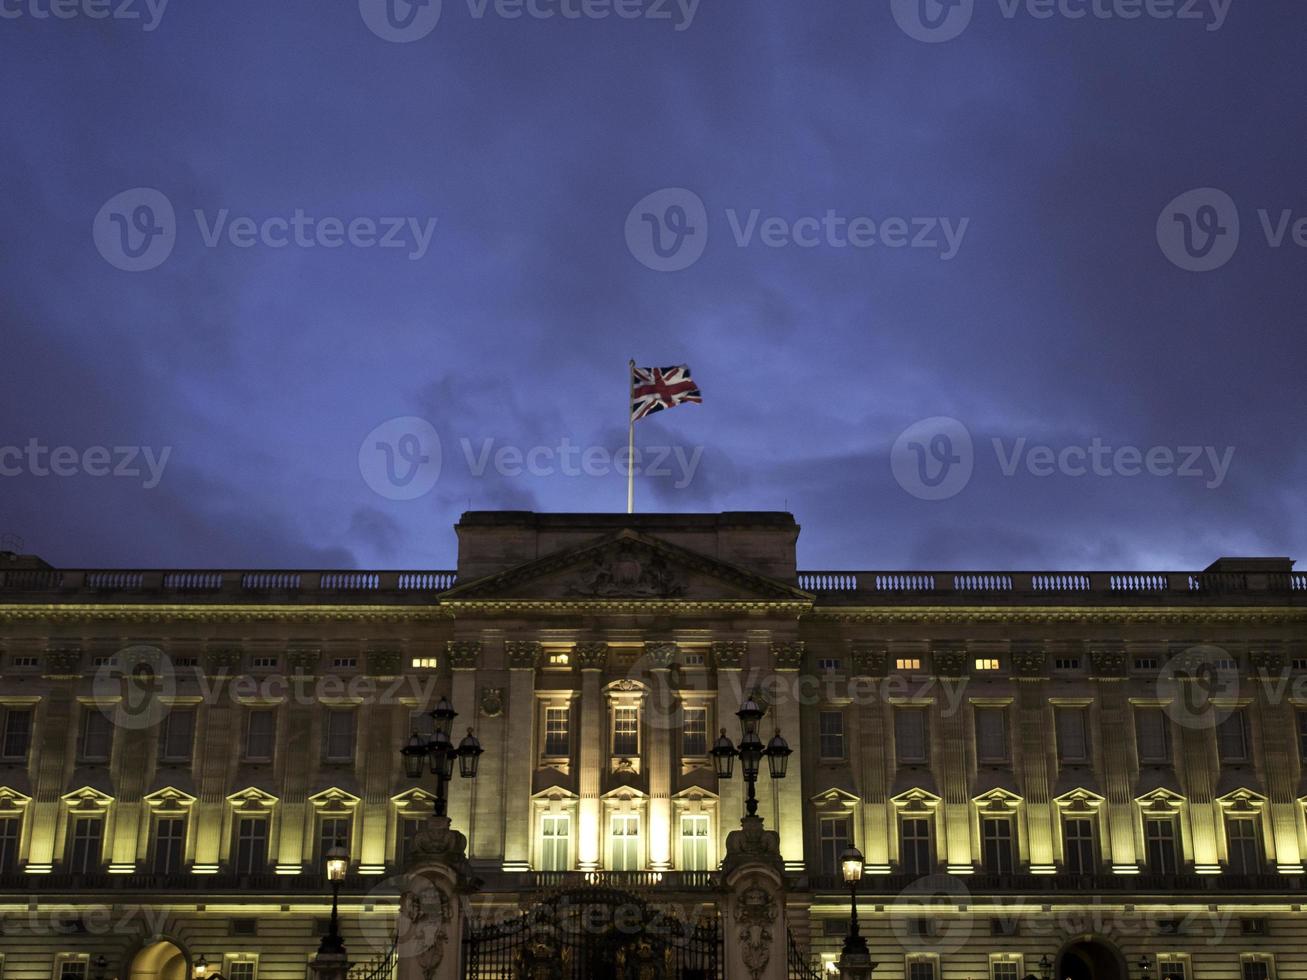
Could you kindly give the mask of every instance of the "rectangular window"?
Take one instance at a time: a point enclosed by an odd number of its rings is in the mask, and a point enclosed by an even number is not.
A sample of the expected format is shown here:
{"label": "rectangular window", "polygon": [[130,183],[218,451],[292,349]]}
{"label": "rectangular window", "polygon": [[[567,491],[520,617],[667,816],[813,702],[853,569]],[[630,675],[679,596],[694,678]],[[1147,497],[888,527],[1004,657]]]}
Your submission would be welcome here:
{"label": "rectangular window", "polygon": [[1255,818],[1229,818],[1227,825],[1229,872],[1235,874],[1257,874],[1262,872],[1262,850],[1259,829]]}
{"label": "rectangular window", "polygon": [[975,731],[978,761],[985,763],[1003,763],[1008,761],[1009,755],[1007,723],[1006,711],[1002,708],[975,708]]}
{"label": "rectangular window", "polygon": [[320,821],[319,834],[319,845],[318,854],[320,867],[326,867],[323,863],[328,852],[331,848],[338,845],[349,851],[351,834],[350,829],[351,820],[347,817],[325,817]]}
{"label": "rectangular window", "polygon": [[1246,958],[1241,961],[1241,980],[1273,980],[1273,973],[1271,969],[1271,961],[1267,958]]}
{"label": "rectangular window", "polygon": [[1087,708],[1057,706],[1055,712],[1058,757],[1060,762],[1069,763],[1088,762],[1090,756],[1088,722],[1088,712]]}
{"label": "rectangular window", "polygon": [[400,817],[397,826],[396,866],[402,868],[407,866],[414,839],[425,823],[425,817]]}
{"label": "rectangular window", "polygon": [[936,976],[935,965],[935,960],[917,959],[909,961],[908,980],[935,980]]}
{"label": "rectangular window", "polygon": [[174,708],[165,717],[161,725],[159,749],[160,760],[171,762],[190,762],[192,757],[196,714],[194,708]]}
{"label": "rectangular window", "polygon": [[974,658],[974,670],[983,672],[992,671],[997,671],[1001,669],[1001,662],[999,658],[987,657]]}
{"label": "rectangular window", "polygon": [[1055,669],[1059,671],[1077,671],[1081,669],[1082,661],[1080,657],[1075,656],[1069,657],[1059,657],[1055,658]]}
{"label": "rectangular window", "polygon": [[839,672],[842,667],[842,661],[834,658],[822,658],[818,660],[818,668],[821,672],[828,673],[832,673]]}
{"label": "rectangular window", "polygon": [[1159,980],[1188,980],[1187,960],[1177,957],[1166,957],[1158,956],[1157,971]]}
{"label": "rectangular window", "polygon": [[228,980],[256,980],[256,963],[249,961],[234,961],[228,963],[226,973]]}
{"label": "rectangular window", "polygon": [[1218,724],[1216,729],[1218,749],[1220,761],[1224,763],[1236,763],[1247,762],[1250,757],[1250,735],[1247,711],[1243,709],[1235,709]]}
{"label": "rectangular window", "polygon": [[612,871],[636,871],[641,869],[640,851],[639,818],[637,814],[614,814],[611,818]]}
{"label": "rectangular window", "polygon": [[0,818],[0,874],[17,872],[18,864],[21,824],[17,817]]}
{"label": "rectangular window", "polygon": [[81,761],[108,761],[112,751],[113,729],[109,716],[94,705],[82,706],[80,717],[78,756]]}
{"label": "rectangular window", "polygon": [[410,661],[412,669],[427,670],[433,670],[438,668],[438,658],[433,656],[413,656]]}
{"label": "rectangular window", "polygon": [[1095,874],[1097,865],[1095,837],[1092,818],[1069,818],[1064,821],[1064,860],[1066,871],[1071,874],[1080,875]]}
{"label": "rectangular window", "polygon": [[1300,760],[1303,765],[1307,765],[1307,711],[1301,710],[1296,713],[1297,733],[1300,756]]}
{"label": "rectangular window", "polygon": [[1174,875],[1178,873],[1178,859],[1176,843],[1176,826],[1173,819],[1146,819],[1145,824],[1146,858],[1149,872],[1160,875]]}
{"label": "rectangular window", "polygon": [[1014,873],[1014,852],[1011,820],[1006,818],[983,818],[981,824],[983,866],[987,873],[998,875],[1009,875]]}
{"label": "rectangular window", "polygon": [[235,870],[236,874],[254,874],[263,872],[267,870],[268,836],[268,824],[265,818],[238,818],[236,829]]}
{"label": "rectangular window", "polygon": [[680,828],[681,844],[681,870],[694,871],[707,871],[708,867],[709,816],[702,814],[682,815]]}
{"label": "rectangular window", "polygon": [[639,724],[639,708],[632,706],[619,706],[614,708],[614,724],[612,744],[612,754],[618,756],[636,756],[639,750],[638,728]]}
{"label": "rectangular window", "polygon": [[993,960],[991,964],[991,980],[1020,980],[1020,962],[1015,960]]}
{"label": "rectangular window", "polygon": [[79,874],[87,874],[96,872],[100,869],[103,825],[102,817],[74,817],[71,824],[68,854],[67,871]]}
{"label": "rectangular window", "polygon": [[843,759],[845,754],[844,739],[843,712],[837,711],[819,711],[819,754],[822,759]]}
{"label": "rectangular window", "polygon": [[695,757],[704,756],[708,753],[707,730],[707,708],[703,706],[688,706],[683,709],[682,752],[682,757]]}
{"label": "rectangular window", "polygon": [[246,723],[245,756],[248,761],[268,761],[272,759],[276,725],[276,717],[274,709],[250,709],[247,713]]}
{"label": "rectangular window", "polygon": [[335,657],[332,663],[333,669],[355,669],[357,666],[357,657]]}
{"label": "rectangular window", "polygon": [[822,817],[819,822],[819,849],[822,873],[828,875],[839,875],[841,871],[841,859],[851,840],[849,819],[845,817]]}
{"label": "rectangular window", "polygon": [[928,739],[926,713],[922,708],[900,708],[895,711],[895,734],[897,761],[902,764],[925,763],[928,759]]}
{"label": "rectangular window", "polygon": [[1133,670],[1141,672],[1146,672],[1158,669],[1159,663],[1157,657],[1144,656],[1139,657],[1135,657],[1133,661]]}
{"label": "rectangular window", "polygon": [[545,726],[544,755],[554,757],[566,757],[570,755],[570,745],[569,722],[570,709],[565,706],[553,706],[545,708]]}
{"label": "rectangular window", "polygon": [[1171,743],[1169,722],[1164,709],[1157,707],[1141,707],[1134,710],[1136,740],[1139,762],[1143,764],[1169,764],[1171,760]]}
{"label": "rectangular window", "polygon": [[921,658],[911,657],[896,658],[896,669],[902,671],[917,671],[921,670]]}
{"label": "rectangular window", "polygon": [[540,862],[541,869],[547,871],[567,871],[571,869],[570,852],[570,816],[565,814],[558,815],[549,814],[542,817],[541,857]]}
{"label": "rectangular window", "polygon": [[154,874],[162,875],[179,873],[183,870],[185,835],[185,819],[176,817],[162,818],[156,819],[151,869]]}
{"label": "rectangular window", "polygon": [[88,963],[85,961],[65,961],[60,966],[59,980],[86,980],[88,973]]}
{"label": "rectangular window", "polygon": [[274,656],[255,656],[251,658],[251,669],[276,669],[279,664],[279,657]]}
{"label": "rectangular window", "polygon": [[900,823],[900,864],[903,872],[912,875],[927,875],[933,871],[933,860],[930,821],[925,818],[903,818]]}
{"label": "rectangular window", "polygon": [[327,762],[350,762],[354,761],[355,744],[356,712],[351,709],[333,709],[325,712],[323,727],[323,757]]}
{"label": "rectangular window", "polygon": [[0,752],[5,760],[26,760],[29,752],[32,722],[32,711],[26,708],[10,707],[3,709],[3,742]]}

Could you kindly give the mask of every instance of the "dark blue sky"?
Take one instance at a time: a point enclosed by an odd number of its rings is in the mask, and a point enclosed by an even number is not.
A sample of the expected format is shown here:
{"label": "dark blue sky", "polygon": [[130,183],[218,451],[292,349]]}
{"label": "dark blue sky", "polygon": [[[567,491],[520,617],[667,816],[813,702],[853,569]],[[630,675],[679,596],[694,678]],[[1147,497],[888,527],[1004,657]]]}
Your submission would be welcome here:
{"label": "dark blue sky", "polygon": [[[923,0],[951,40],[913,21],[918,0],[619,1],[630,17],[561,16],[581,0],[536,0],[535,9],[467,0],[411,8],[405,0],[315,2],[65,0],[67,18],[46,17],[50,0],[0,0],[0,364],[0,530],[22,535],[28,549],[60,565],[450,566],[454,523],[462,509],[622,510],[626,487],[609,456],[626,444],[626,362],[691,365],[705,400],[638,423],[639,445],[677,447],[659,475],[637,479],[638,510],[792,509],[804,527],[799,554],[805,567],[1197,568],[1224,554],[1307,554],[1302,503],[1307,232],[1306,73],[1307,5],[1279,1],[979,0],[951,11]],[[442,452],[407,484],[408,457],[431,448],[406,416],[428,421]],[[587,468],[560,447],[594,448]],[[153,482],[143,449],[167,460]],[[378,441],[397,453],[392,481]]]}

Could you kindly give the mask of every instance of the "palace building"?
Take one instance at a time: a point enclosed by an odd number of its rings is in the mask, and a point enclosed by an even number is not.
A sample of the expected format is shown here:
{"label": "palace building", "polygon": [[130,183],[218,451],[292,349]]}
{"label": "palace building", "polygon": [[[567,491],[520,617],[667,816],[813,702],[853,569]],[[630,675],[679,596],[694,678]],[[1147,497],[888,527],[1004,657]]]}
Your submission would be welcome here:
{"label": "palace building", "polygon": [[439,571],[58,570],[33,556],[0,553],[0,980],[189,980],[201,958],[229,980],[303,980],[332,910],[323,861],[335,845],[349,853],[339,892],[340,928],[358,976],[386,977],[405,854],[437,802],[435,777],[409,778],[401,751],[415,731],[429,736],[440,697],[454,706],[453,743],[471,730],[483,749],[475,778],[450,780],[447,808],[479,883],[464,944],[469,978],[511,980],[522,960],[489,955],[478,945],[509,938],[513,917],[589,888],[631,897],[636,907],[671,909],[707,937],[698,966],[664,967],[663,976],[722,976],[714,951],[726,834],[741,826],[745,782],[719,778],[712,750],[721,730],[739,741],[738,709],[752,695],[764,710],[762,741],[779,732],[793,751],[785,778],[757,777],[758,815],[780,837],[792,978],[825,976],[849,928],[850,900],[839,862],[851,843],[866,857],[857,906],[879,980],[1307,980],[1307,577],[1286,558],[1220,558],[1205,570],[1153,572],[800,571],[795,564],[799,527],[787,512],[642,515],[467,512],[458,523],[458,569]]}

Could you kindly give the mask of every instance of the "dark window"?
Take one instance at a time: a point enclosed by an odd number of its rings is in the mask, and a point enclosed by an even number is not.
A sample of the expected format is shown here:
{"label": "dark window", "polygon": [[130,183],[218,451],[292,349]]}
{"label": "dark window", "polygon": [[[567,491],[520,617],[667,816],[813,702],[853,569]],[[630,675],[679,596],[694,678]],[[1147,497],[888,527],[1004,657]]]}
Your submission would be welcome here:
{"label": "dark window", "polygon": [[978,760],[982,762],[997,763],[1007,762],[1009,756],[1006,711],[1001,708],[976,708],[975,713],[975,724]]}
{"label": "dark window", "polygon": [[981,820],[983,862],[985,871],[991,874],[1008,875],[1014,872],[1014,855],[1012,827],[1012,820],[1005,818],[985,818]]}
{"label": "dark window", "polygon": [[113,727],[109,716],[95,706],[85,706],[81,712],[78,749],[78,757],[85,761],[107,761],[111,756],[113,736]]}
{"label": "dark window", "polygon": [[1297,724],[1298,742],[1300,754],[1300,760],[1303,765],[1307,765],[1307,711],[1298,711],[1296,714]]}
{"label": "dark window", "polygon": [[909,964],[909,969],[908,980],[935,980],[935,964],[933,960],[912,960]]}
{"label": "dark window", "polygon": [[401,817],[399,821],[396,860],[396,865],[401,868],[406,867],[413,844],[414,839],[421,829],[425,822],[425,818],[415,817]]}
{"label": "dark window", "polygon": [[182,818],[159,818],[156,822],[152,869],[154,874],[176,874],[183,870],[186,821]]}
{"label": "dark window", "polygon": [[325,871],[325,859],[329,850],[338,844],[348,851],[350,847],[350,818],[338,817],[324,817],[320,824],[319,847],[318,854],[321,869]]}
{"label": "dark window", "polygon": [[1263,959],[1248,959],[1242,961],[1241,966],[1242,980],[1271,980],[1270,961]]}
{"label": "dark window", "polygon": [[74,873],[86,874],[98,871],[100,866],[103,823],[101,817],[76,817],[71,822],[67,870]]}
{"label": "dark window", "polygon": [[245,755],[248,760],[267,761],[272,759],[276,727],[276,713],[270,709],[252,709],[247,712],[246,726]]}
{"label": "dark window", "polygon": [[1064,855],[1066,871],[1071,874],[1088,875],[1096,872],[1096,852],[1093,822],[1090,818],[1069,818],[1064,821]]}
{"label": "dark window", "polygon": [[88,963],[84,961],[75,961],[61,963],[60,969],[59,980],[86,980],[87,975]]}
{"label": "dark window", "polygon": [[924,818],[906,818],[901,820],[900,833],[900,863],[904,873],[914,875],[927,875],[933,870],[932,842],[929,820]]}
{"label": "dark window", "polygon": [[1169,819],[1150,819],[1145,821],[1146,850],[1148,870],[1153,874],[1172,875],[1178,873],[1178,861],[1176,843],[1176,828],[1174,820]]}
{"label": "dark window", "polygon": [[1260,836],[1256,818],[1232,818],[1227,821],[1229,872],[1236,874],[1259,874],[1262,869],[1262,856]]}
{"label": "dark window", "polygon": [[895,711],[895,733],[897,761],[904,764],[912,764],[925,763],[928,759],[929,750],[926,712],[921,708],[900,708]]}
{"label": "dark window", "polygon": [[1241,709],[1233,711],[1219,723],[1216,730],[1219,756],[1222,762],[1231,763],[1247,762],[1250,757],[1250,736],[1247,711]]}
{"label": "dark window", "polygon": [[4,721],[2,754],[5,759],[27,760],[30,743],[32,720],[32,713],[30,709],[12,707],[3,710]]}
{"label": "dark window", "polygon": [[1169,723],[1164,710],[1160,708],[1139,708],[1135,710],[1136,741],[1139,760],[1141,764],[1169,764],[1171,760],[1171,747]]}
{"label": "dark window", "polygon": [[15,872],[18,867],[18,861],[21,825],[19,819],[15,817],[0,818],[0,874]]}
{"label": "dark window", "polygon": [[844,717],[841,711],[819,711],[819,754],[822,759],[843,759],[845,754],[844,741]]}
{"label": "dark window", "polygon": [[693,706],[683,708],[682,756],[686,757],[705,756],[708,750],[707,737],[707,708],[702,706]]}
{"label": "dark window", "polygon": [[326,711],[323,724],[323,756],[325,760],[333,762],[350,762],[354,760],[356,715],[353,709],[335,709]]}
{"label": "dark window", "polygon": [[1088,720],[1088,709],[1079,707],[1055,707],[1058,760],[1065,763],[1088,762],[1090,757]]}
{"label": "dark window", "polygon": [[235,871],[239,874],[251,874],[267,871],[268,826],[265,818],[241,818],[237,820],[236,837]]}
{"label": "dark window", "polygon": [[850,834],[849,819],[842,817],[822,817],[819,823],[819,838],[822,872],[827,875],[836,875],[842,873],[841,859],[850,842]]}
{"label": "dark window", "polygon": [[196,714],[194,709],[186,708],[173,708],[161,723],[159,751],[161,761],[190,763],[192,756]]}

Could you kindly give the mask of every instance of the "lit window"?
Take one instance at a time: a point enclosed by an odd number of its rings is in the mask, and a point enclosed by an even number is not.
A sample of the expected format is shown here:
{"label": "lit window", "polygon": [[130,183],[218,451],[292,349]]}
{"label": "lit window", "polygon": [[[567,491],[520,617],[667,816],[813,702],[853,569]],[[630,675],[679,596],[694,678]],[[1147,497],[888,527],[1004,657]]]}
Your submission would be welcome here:
{"label": "lit window", "polygon": [[103,820],[98,816],[92,817],[77,817],[72,820],[68,851],[67,871],[77,874],[93,873],[100,870],[103,827]]}
{"label": "lit window", "polygon": [[850,842],[850,823],[847,817],[822,817],[819,822],[819,849],[822,873],[828,875],[835,875],[841,873],[841,859]]}
{"label": "lit window", "polygon": [[819,712],[819,754],[822,759],[843,759],[845,754],[844,739],[843,712],[836,710]]}
{"label": "lit window", "polygon": [[260,817],[248,818],[239,818],[236,825],[235,870],[237,874],[253,874],[266,871],[267,863],[268,827],[266,819]]}
{"label": "lit window", "polygon": [[161,761],[170,762],[190,761],[192,756],[196,714],[194,709],[174,707],[164,718],[160,728],[159,753]]}
{"label": "lit window", "polygon": [[271,709],[250,709],[247,713],[246,725],[245,756],[247,760],[258,761],[267,761],[272,759],[276,725],[275,711]]}
{"label": "lit window", "polygon": [[545,734],[544,755],[554,757],[565,757],[570,755],[569,707],[555,707],[545,708]]}
{"label": "lit window", "polygon": [[920,658],[896,658],[896,669],[903,671],[913,671],[921,669],[921,662]]}
{"label": "lit window", "polygon": [[1087,762],[1089,758],[1089,745],[1088,712],[1086,708],[1057,706],[1055,712],[1058,758],[1060,762]]}
{"label": "lit window", "polygon": [[83,706],[81,713],[78,747],[78,758],[84,761],[107,761],[111,756],[113,737],[113,727],[109,716],[96,706]]}
{"label": "lit window", "polygon": [[926,713],[924,709],[914,708],[900,708],[895,711],[895,733],[897,762],[904,764],[918,764],[927,762],[929,750]]}
{"label": "lit window", "polygon": [[996,671],[1000,670],[1000,660],[997,658],[975,658],[974,663],[975,670],[980,671]]}
{"label": "lit window", "polygon": [[185,836],[185,819],[176,817],[156,819],[151,869],[154,874],[162,875],[179,873],[183,868]]}
{"label": "lit window", "polygon": [[708,870],[709,819],[707,815],[682,815],[680,831],[681,839],[681,870],[700,871]]}
{"label": "lit window", "polygon": [[636,756],[639,751],[638,729],[639,725],[639,708],[632,706],[619,706],[614,708],[612,754],[616,756]]}
{"label": "lit window", "polygon": [[438,658],[433,656],[413,656],[410,662],[413,669],[433,670],[438,668]]}
{"label": "lit window", "polygon": [[549,654],[547,662],[551,666],[568,666],[570,662],[570,655],[566,652],[554,652]]}
{"label": "lit window", "polygon": [[707,708],[703,706],[688,706],[683,709],[682,750],[682,756],[692,758],[706,755],[708,750],[707,739]]}
{"label": "lit window", "polygon": [[975,708],[975,725],[978,761],[988,763],[1001,763],[1008,761],[1008,740],[1006,711],[1002,708]]}
{"label": "lit window", "polygon": [[7,760],[26,760],[29,751],[32,721],[31,709],[10,707],[3,709],[3,739],[0,748],[0,756]]}
{"label": "lit window", "polygon": [[323,758],[331,762],[350,762],[354,759],[356,716],[353,709],[333,709],[325,712],[323,727]]}
{"label": "lit window", "polygon": [[634,814],[614,814],[611,818],[610,830],[612,859],[612,871],[635,871],[641,869],[640,852],[639,816]]}
{"label": "lit window", "polygon": [[542,817],[540,868],[546,871],[566,871],[571,869],[569,841],[570,829],[570,817],[566,815],[547,814]]}

